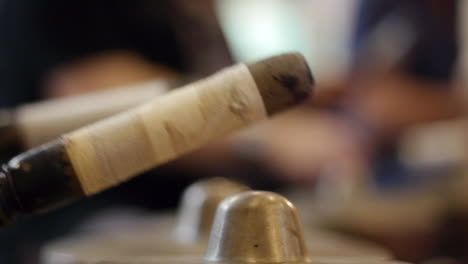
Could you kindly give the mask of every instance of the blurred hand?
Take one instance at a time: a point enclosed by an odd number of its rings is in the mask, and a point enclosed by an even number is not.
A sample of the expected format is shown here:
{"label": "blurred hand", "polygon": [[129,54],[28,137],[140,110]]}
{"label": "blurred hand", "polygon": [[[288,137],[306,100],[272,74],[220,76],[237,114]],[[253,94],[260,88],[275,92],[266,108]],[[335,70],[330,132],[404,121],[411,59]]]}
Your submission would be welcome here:
{"label": "blurred hand", "polygon": [[462,97],[457,90],[453,89],[449,83],[439,83],[426,80],[413,78],[393,73],[387,73],[383,74],[378,74],[353,83],[348,94],[343,100],[347,110],[361,119],[368,123],[379,137],[394,136],[409,127],[419,123],[451,118],[459,116],[465,112],[465,103]]}
{"label": "blurred hand", "polygon": [[274,119],[270,122],[265,124],[263,130],[265,131],[255,139],[264,144],[265,163],[278,172],[277,174],[292,182],[301,183],[309,183],[314,182],[316,177],[330,167],[349,167],[349,164],[355,164],[358,168],[362,163],[367,151],[362,147],[358,132],[346,121],[338,118],[330,113],[323,111],[300,109],[296,109]]}

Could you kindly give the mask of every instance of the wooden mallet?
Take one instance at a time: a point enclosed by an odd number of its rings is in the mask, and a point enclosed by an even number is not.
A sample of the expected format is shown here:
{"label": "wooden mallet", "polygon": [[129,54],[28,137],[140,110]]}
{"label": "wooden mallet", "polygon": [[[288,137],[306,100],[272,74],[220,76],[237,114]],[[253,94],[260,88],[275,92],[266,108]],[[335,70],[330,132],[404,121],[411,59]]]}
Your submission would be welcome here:
{"label": "wooden mallet", "polygon": [[299,103],[311,94],[314,81],[304,57],[296,52],[273,57],[253,64],[239,64],[223,70],[207,78],[153,99],[144,104],[93,124],[63,135],[56,140],[28,151],[15,157],[2,167],[0,175],[0,224],[12,223],[17,216],[47,211],[77,199],[95,194],[126,181],[147,170],[175,159],[215,139],[265,119],[269,116]]}

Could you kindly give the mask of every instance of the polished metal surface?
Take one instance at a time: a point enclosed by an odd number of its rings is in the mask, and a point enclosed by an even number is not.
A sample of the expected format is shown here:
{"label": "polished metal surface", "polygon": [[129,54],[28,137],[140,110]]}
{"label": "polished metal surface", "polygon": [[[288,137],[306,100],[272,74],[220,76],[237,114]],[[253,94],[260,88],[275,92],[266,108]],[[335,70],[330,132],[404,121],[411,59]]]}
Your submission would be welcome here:
{"label": "polished metal surface", "polygon": [[[214,264],[212,263],[221,264],[249,264],[245,262],[213,262],[205,261],[198,259],[176,258],[171,259],[154,257],[155,258],[142,258],[136,257],[138,258],[127,259],[129,258],[121,259],[115,259],[107,261],[100,261],[85,263],[88,264]],[[319,257],[315,258],[309,262],[301,262],[281,263],[282,264],[411,264],[406,262],[391,260],[380,260],[361,258],[328,257],[323,258]],[[279,264],[279,263],[269,262],[263,262],[266,264]],[[83,264],[81,263],[60,263],[63,264]]]}
{"label": "polished metal surface", "polygon": [[232,196],[223,201],[218,208],[215,219],[205,258],[210,261],[270,262],[302,262],[309,261],[301,224],[294,205],[285,198],[277,194],[270,192],[251,191]]}
{"label": "polished metal surface", "polygon": [[[63,239],[49,244],[43,251],[42,255],[43,263],[48,264],[58,264],[70,259],[87,263],[100,259],[126,258],[162,256],[200,256],[204,254],[215,211],[219,203],[225,198],[233,194],[248,190],[248,187],[226,179],[218,177],[198,181],[188,187],[183,193],[177,216],[169,215],[148,216],[138,221],[134,220],[132,225],[120,228],[118,232],[93,232],[89,234],[76,234],[68,239]],[[113,221],[119,221],[111,216],[104,225],[111,226]]]}
{"label": "polished metal surface", "polygon": [[186,189],[183,195],[177,218],[177,223],[175,231],[176,239],[182,243],[193,243],[208,238],[213,221],[214,216],[219,203],[225,198],[233,194],[248,190],[248,187],[228,180],[220,177],[217,177],[197,182]]}
{"label": "polished metal surface", "polygon": [[210,235],[208,247],[204,258],[186,258],[174,257],[170,258],[152,257],[115,258],[105,261],[92,263],[125,264],[249,264],[253,263],[276,264],[394,264],[402,262],[352,257],[308,257],[301,224],[295,208],[287,199],[275,193],[255,191],[247,191],[226,198],[218,207]]}
{"label": "polished metal surface", "polygon": [[[214,209],[221,199],[235,190],[243,191],[247,187],[219,178],[215,178],[197,182],[189,187],[181,200],[181,205],[177,218],[172,215],[163,215],[139,217],[132,220],[131,228],[111,227],[114,220],[119,221],[113,217],[107,218],[104,226],[120,232],[93,232],[85,236],[75,235],[68,239],[63,239],[51,244],[43,251],[44,263],[49,264],[63,263],[65,259],[79,260],[83,263],[92,263],[97,260],[127,260],[131,263],[136,260],[155,261],[168,258],[192,256],[200,261],[206,249],[207,239],[203,222],[210,218],[203,217],[203,213],[214,214]],[[289,201],[278,195],[265,192],[253,192],[261,195],[255,198],[246,196],[244,201],[239,198],[232,200],[236,202],[219,210],[227,217],[231,219],[223,224],[226,228],[230,224],[231,229],[248,228],[255,229],[263,234],[254,236],[257,241],[262,238],[262,249],[273,248],[277,252],[287,249],[288,242],[281,246],[276,238],[270,243],[268,239],[283,236],[282,241],[295,240],[304,250],[301,232],[297,232],[298,236],[286,237],[287,232],[281,231],[285,225],[289,231],[301,229],[296,210]],[[319,259],[334,260],[373,260],[377,261],[390,259],[391,255],[388,251],[371,243],[367,243],[336,233],[307,226],[304,231],[304,235],[309,255],[314,262]],[[279,259],[282,254],[291,259],[303,259],[305,255],[292,251],[283,254],[275,253],[275,258]],[[255,232],[233,231],[230,233],[243,241]],[[222,255],[228,252],[234,253],[232,249],[223,249],[224,253],[219,252],[216,258],[223,259]],[[181,230],[188,230],[188,236],[178,238],[174,234],[182,235]],[[219,236],[229,230],[217,230],[212,233]],[[244,233],[244,238],[239,237],[237,233]],[[256,256],[250,251],[251,257]],[[245,216],[245,211],[251,212]],[[242,225],[237,227],[232,224]],[[185,228],[179,228],[183,224]],[[208,201],[219,201],[214,203]],[[248,201],[248,205],[243,204]],[[220,227],[219,223],[216,228]]]}

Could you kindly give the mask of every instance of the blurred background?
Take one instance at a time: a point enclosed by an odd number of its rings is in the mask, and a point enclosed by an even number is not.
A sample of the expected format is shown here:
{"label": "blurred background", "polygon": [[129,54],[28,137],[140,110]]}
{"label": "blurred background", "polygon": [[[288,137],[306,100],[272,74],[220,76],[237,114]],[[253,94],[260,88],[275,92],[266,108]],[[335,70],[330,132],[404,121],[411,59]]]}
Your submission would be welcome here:
{"label": "blurred background", "polygon": [[[13,109],[21,105],[47,99],[74,96],[156,79],[197,79],[238,61],[250,62],[284,52],[299,51],[306,56],[316,80],[315,97],[299,107],[240,133],[217,141],[195,152],[104,193],[51,213],[22,220],[19,224],[0,230],[0,263],[38,263],[41,249],[54,239],[70,235],[103,216],[130,222],[131,217],[175,208],[183,189],[196,179],[221,175],[245,183],[253,188],[280,191],[296,203],[306,225],[313,225],[369,240],[389,249],[397,259],[422,263],[466,263],[468,259],[468,135],[466,119],[468,58],[468,2],[459,0],[293,0],[158,0],[112,1],[0,0],[0,107]],[[3,154],[4,162],[18,150]]]}

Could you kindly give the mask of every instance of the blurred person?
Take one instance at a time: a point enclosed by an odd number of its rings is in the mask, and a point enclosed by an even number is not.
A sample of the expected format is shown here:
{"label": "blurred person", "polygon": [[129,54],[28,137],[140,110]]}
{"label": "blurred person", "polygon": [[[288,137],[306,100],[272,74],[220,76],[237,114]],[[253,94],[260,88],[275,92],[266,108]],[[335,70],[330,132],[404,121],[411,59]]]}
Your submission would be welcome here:
{"label": "blurred person", "polygon": [[[370,147],[369,159],[376,182],[382,187],[411,185],[412,178],[398,159],[396,143],[400,136],[407,128],[419,123],[454,117],[464,114],[464,101],[456,87],[453,79],[459,51],[457,23],[459,0],[403,1],[380,0],[376,1],[364,0],[360,3],[352,45],[354,56],[352,64],[350,87],[339,108],[367,135],[365,141]],[[401,54],[387,67],[379,69],[379,58],[383,58],[389,47],[383,47],[380,53],[372,49],[376,41],[371,35],[388,21],[396,25],[396,31],[382,32],[388,36],[382,38],[390,45],[395,45]],[[398,45],[398,38],[408,38],[408,44]],[[399,36],[398,31],[403,32]]]}
{"label": "blurred person", "polygon": [[[465,103],[453,80],[453,76],[459,51],[457,32],[457,0],[433,0],[429,1],[409,0],[363,0],[359,2],[354,32],[350,44],[353,56],[348,76],[334,87],[322,87],[318,82],[315,95],[309,103],[310,107],[304,106],[299,110],[290,112],[256,129],[225,141],[225,145],[216,144],[202,150],[191,156],[193,164],[185,163],[190,169],[204,167],[211,172],[225,172],[229,168],[247,168],[250,163],[257,173],[241,172],[236,174],[249,174],[258,178],[258,169],[263,168],[263,173],[286,182],[314,184],[318,175],[334,166],[346,168],[353,165],[356,172],[371,170],[376,183],[382,188],[396,188],[413,185],[410,171],[398,160],[396,147],[400,134],[410,127],[420,123],[456,117],[463,115]],[[343,176],[350,173],[342,172]]]}
{"label": "blurred person", "polygon": [[[283,178],[301,182],[315,182],[315,177],[328,167],[337,166],[342,162],[349,164],[355,163],[356,171],[366,171],[368,166],[376,184],[383,189],[414,186],[412,172],[401,163],[398,158],[397,143],[401,134],[410,127],[420,123],[463,116],[465,109],[465,102],[453,78],[459,52],[457,32],[457,0],[434,0],[428,1],[408,0],[363,0],[359,2],[354,33],[350,45],[353,55],[348,77],[335,87],[321,87],[318,82],[316,97],[309,103],[323,108],[319,113],[311,110],[311,118],[301,117],[302,122],[311,122],[307,125],[295,123],[285,126],[278,122],[278,127],[283,130],[283,141],[273,136],[270,142],[270,165],[283,172]],[[318,113],[322,117],[315,118]]]}
{"label": "blurred person", "polygon": [[[441,173],[430,175],[432,171],[407,166],[399,157],[398,143],[402,134],[415,125],[436,120],[462,117],[466,115],[466,102],[458,84],[453,80],[460,48],[457,33],[458,7],[462,1],[450,0],[419,1],[415,0],[361,0],[359,6],[352,42],[353,59],[348,78],[330,94],[318,86],[316,100],[326,99],[322,110],[309,112],[309,119],[305,116],[300,119],[309,125],[295,123],[280,129],[283,134],[270,141],[269,166],[281,170],[283,179],[301,183],[314,183],[317,176],[367,178],[367,182],[357,187],[375,190],[374,197],[393,197],[404,191],[415,192],[420,186],[443,182],[448,174]],[[466,259],[465,240],[458,239],[461,235],[446,234],[437,229],[437,225],[428,236],[407,238],[410,232],[395,232],[379,239],[393,250],[396,256],[405,260],[420,261],[439,254]],[[377,233],[379,227],[368,227]],[[340,190],[331,188],[330,192]]]}

